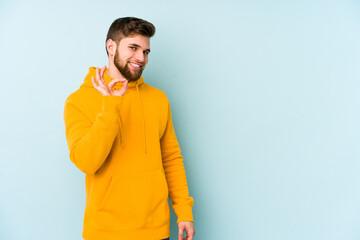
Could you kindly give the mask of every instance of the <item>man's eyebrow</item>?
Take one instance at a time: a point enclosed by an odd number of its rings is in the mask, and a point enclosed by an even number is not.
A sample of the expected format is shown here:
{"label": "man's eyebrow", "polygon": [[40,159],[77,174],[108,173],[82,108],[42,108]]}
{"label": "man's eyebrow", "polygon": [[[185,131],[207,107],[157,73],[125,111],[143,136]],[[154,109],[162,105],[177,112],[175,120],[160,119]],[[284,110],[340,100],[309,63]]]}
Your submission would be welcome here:
{"label": "man's eyebrow", "polygon": [[[140,49],[141,46],[137,44],[133,43],[129,44],[130,46],[139,47]],[[149,49],[144,50],[150,52],[150,49]]]}

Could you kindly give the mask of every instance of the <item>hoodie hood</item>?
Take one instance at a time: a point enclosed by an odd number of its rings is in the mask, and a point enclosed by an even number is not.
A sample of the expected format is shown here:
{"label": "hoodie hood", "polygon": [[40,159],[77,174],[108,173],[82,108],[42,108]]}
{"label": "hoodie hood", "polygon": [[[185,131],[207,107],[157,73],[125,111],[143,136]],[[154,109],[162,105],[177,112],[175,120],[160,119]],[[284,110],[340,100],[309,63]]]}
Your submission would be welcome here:
{"label": "hoodie hood", "polygon": [[[131,89],[136,89],[137,93],[138,103],[140,106],[142,119],[143,139],[144,151],[145,155],[147,153],[146,136],[146,131],[145,116],[143,108],[143,104],[141,98],[139,89],[140,85],[143,85],[144,81],[143,77],[141,76],[138,80],[130,82],[128,82],[128,91]],[[85,78],[83,84],[80,86],[85,87],[89,87],[94,88],[91,77],[94,76],[96,79],[96,67],[89,67],[89,72]],[[106,84],[109,84],[114,78],[111,77],[107,75],[108,69],[109,68],[107,68],[104,73],[103,78]],[[123,130],[122,126],[121,119],[119,119],[120,131],[120,143],[123,147]],[[123,84],[122,82],[118,82],[114,85],[113,90],[119,90],[122,88]],[[124,97],[126,97],[126,93],[125,92]]]}

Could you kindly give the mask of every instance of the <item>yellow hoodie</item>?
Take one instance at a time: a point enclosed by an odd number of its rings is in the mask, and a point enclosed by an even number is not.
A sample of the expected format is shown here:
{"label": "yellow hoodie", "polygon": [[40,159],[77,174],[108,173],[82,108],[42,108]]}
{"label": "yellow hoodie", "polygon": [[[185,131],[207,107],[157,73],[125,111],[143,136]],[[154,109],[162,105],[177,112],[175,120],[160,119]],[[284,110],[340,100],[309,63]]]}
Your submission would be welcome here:
{"label": "yellow hoodie", "polygon": [[[172,206],[178,218],[177,223],[181,221],[193,221],[192,209],[193,199],[189,194],[183,160],[174,130],[169,102],[164,92],[145,83],[142,77],[135,82],[130,82],[124,96],[104,96],[93,87],[90,76],[95,76],[95,67],[91,67],[83,83],[78,90],[69,95],[65,102],[64,109],[64,118],[67,142],[70,152],[69,156],[72,162],[85,174],[86,194],[86,201],[83,230],[83,238],[87,240],[141,240],[160,240],[170,236],[170,215],[168,197],[172,200]],[[104,81],[108,84],[112,79],[105,70]],[[122,83],[118,82],[113,89],[118,90],[122,88]]]}

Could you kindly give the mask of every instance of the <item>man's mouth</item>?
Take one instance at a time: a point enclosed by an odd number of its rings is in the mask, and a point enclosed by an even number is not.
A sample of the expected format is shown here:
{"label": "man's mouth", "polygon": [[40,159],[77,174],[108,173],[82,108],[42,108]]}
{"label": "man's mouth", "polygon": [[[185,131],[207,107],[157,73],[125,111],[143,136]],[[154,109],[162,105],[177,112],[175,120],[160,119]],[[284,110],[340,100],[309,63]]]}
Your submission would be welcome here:
{"label": "man's mouth", "polygon": [[142,67],[142,65],[137,63],[134,63],[130,62],[129,65],[130,65],[132,69],[137,70],[141,69]]}

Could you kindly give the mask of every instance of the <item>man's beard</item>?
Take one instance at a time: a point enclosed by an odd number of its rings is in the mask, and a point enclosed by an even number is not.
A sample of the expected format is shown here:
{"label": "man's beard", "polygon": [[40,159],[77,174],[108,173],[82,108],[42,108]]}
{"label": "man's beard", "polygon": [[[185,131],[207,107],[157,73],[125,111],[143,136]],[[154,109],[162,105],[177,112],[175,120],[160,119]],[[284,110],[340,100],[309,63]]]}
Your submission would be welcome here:
{"label": "man's beard", "polygon": [[142,67],[137,71],[133,74],[128,65],[128,63],[126,60],[125,64],[120,57],[118,53],[118,51],[116,51],[114,58],[114,64],[116,67],[125,78],[130,82],[138,80],[141,76],[144,68]]}

